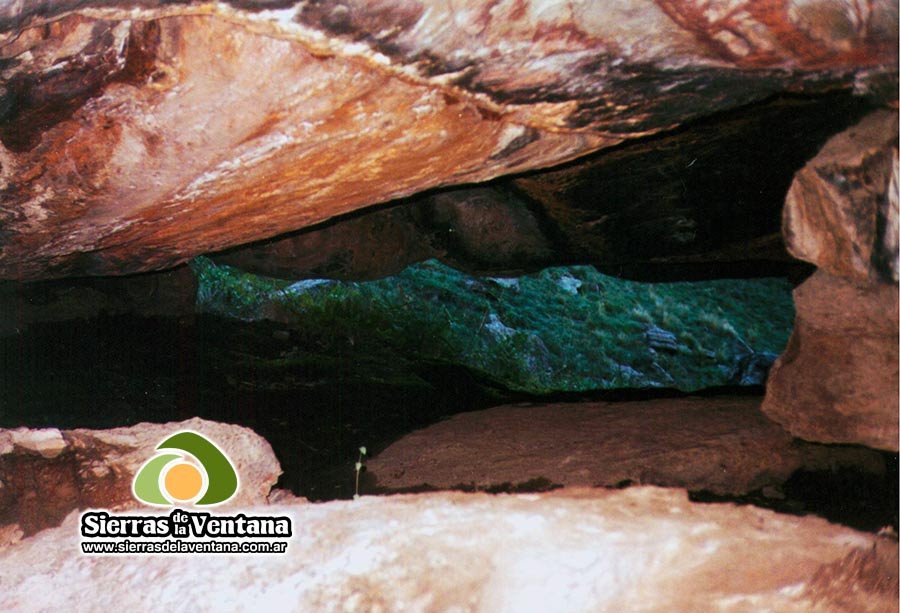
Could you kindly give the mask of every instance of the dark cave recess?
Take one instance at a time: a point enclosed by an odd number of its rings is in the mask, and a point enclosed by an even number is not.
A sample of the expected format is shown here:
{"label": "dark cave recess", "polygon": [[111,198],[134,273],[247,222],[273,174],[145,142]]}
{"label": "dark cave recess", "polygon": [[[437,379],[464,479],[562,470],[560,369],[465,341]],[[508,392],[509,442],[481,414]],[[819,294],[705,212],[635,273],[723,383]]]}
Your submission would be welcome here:
{"label": "dark cave recess", "polygon": [[[377,382],[353,356],[339,356],[333,364],[309,368],[285,367],[273,372],[269,363],[246,358],[276,356],[285,350],[284,326],[270,322],[249,323],[211,316],[184,319],[118,316],[35,325],[23,334],[0,338],[0,427],[112,428],[147,421],[161,423],[197,417],[249,426],[272,442],[287,473],[297,468],[291,487],[315,498],[317,493],[308,491],[301,475],[353,461],[358,447],[365,444],[372,454],[405,433],[454,414],[504,403],[534,400],[568,402],[592,399],[615,401],[686,396],[685,392],[665,388],[604,390],[536,395],[509,390],[485,375],[457,365],[434,362],[401,365],[412,370],[409,377]],[[696,391],[694,395],[763,393],[763,387],[733,386]]]}
{"label": "dark cave recess", "polygon": [[[618,146],[553,169],[499,179],[483,185],[432,191],[395,203],[377,206],[301,231],[215,256],[218,262],[235,264],[249,271],[286,277],[377,278],[402,270],[409,262],[434,257],[475,274],[510,274],[554,265],[589,262],[618,277],[648,281],[785,276],[795,284],[810,273],[810,266],[787,256],[779,232],[782,203],[793,174],[832,136],[873,108],[871,101],[844,93],[815,97],[784,96],[689,124],[670,132]],[[273,370],[261,360],[284,352],[283,325],[270,322],[247,323],[191,313],[196,282],[181,270],[167,276],[164,297],[153,273],[124,278],[78,279],[29,285],[4,284],[7,293],[63,294],[76,287],[115,297],[121,312],[140,299],[166,314],[169,303],[181,318],[117,315],[31,325],[0,338],[0,427],[39,426],[105,428],[147,421],[164,422],[199,417],[249,426],[271,442],[285,471],[280,485],[312,500],[344,499],[353,495],[353,467],[360,445],[375,454],[402,435],[454,414],[517,401],[625,400],[684,396],[673,389],[627,389],[534,395],[512,390],[482,372],[439,360],[403,363],[404,376],[375,382],[348,351],[325,366]],[[827,472],[797,474],[785,487],[784,498],[773,499],[758,492],[728,501],[747,502],[787,512],[812,512],[867,531],[897,524],[896,454],[885,454],[888,476]],[[759,387],[716,387],[692,393],[712,396],[764,391]],[[510,491],[546,490],[552,483],[511,484]],[[500,210],[499,222],[481,223],[492,209]],[[695,500],[720,501],[717,497],[695,491]],[[511,210],[514,223],[502,223]]]}
{"label": "dark cave recess", "polygon": [[872,100],[843,92],[813,97],[784,95],[698,120],[671,131],[615,146],[554,168],[538,170],[477,185],[432,190],[402,200],[369,207],[305,229],[217,254],[214,260],[257,274],[285,278],[373,279],[397,273],[410,263],[435,257],[459,270],[478,275],[514,276],[552,266],[591,264],[605,274],[647,282],[786,276],[798,284],[813,268],[788,256],[780,232],[782,205],[794,174],[819,151],[828,138],[858,121],[876,106]]}
{"label": "dark cave recess", "polygon": [[[328,375],[323,372],[261,372],[246,361],[246,355],[272,355],[284,346],[275,333],[283,327],[269,322],[246,323],[203,315],[188,323],[178,319],[120,316],[37,325],[24,334],[0,338],[0,427],[110,428],[147,421],[161,423],[197,417],[248,426],[270,442],[285,472],[278,485],[315,501],[351,498],[354,492],[354,465],[361,445],[373,456],[405,434],[456,414],[511,402],[574,402],[586,400],[625,401],[650,398],[675,398],[689,395],[672,389],[625,389],[537,396],[510,391],[479,374],[447,364],[416,364],[417,386],[378,385],[355,375],[352,361]],[[876,475],[830,471],[796,474],[783,488],[784,497],[773,498],[757,491],[741,497],[718,497],[699,492],[691,493],[696,501],[749,503],[791,513],[812,513],[868,532],[897,525],[896,454],[884,454],[888,473]],[[762,386],[709,388],[691,394],[710,397],[764,393]],[[538,480],[495,490],[521,492],[553,489],[553,484]],[[363,471],[362,493],[371,487]]]}

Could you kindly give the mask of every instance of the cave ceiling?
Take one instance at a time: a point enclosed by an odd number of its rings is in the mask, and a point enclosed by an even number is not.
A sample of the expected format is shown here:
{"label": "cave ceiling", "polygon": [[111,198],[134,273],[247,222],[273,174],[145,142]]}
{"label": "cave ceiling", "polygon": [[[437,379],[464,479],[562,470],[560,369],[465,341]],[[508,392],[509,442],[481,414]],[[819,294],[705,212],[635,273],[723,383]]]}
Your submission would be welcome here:
{"label": "cave ceiling", "polygon": [[[471,269],[505,270],[522,251],[514,244],[493,251],[449,230],[475,223],[459,220],[460,197],[433,190],[460,185],[487,191],[462,198],[483,223],[511,224],[509,218],[493,219],[478,203],[501,201],[525,237],[534,263],[576,260],[626,267],[627,263],[735,259],[728,252],[748,246],[774,261],[781,247],[767,239],[777,230],[759,210],[789,184],[789,176],[745,175],[771,155],[793,169],[814,153],[815,140],[842,128],[827,111],[852,117],[863,98],[874,105],[896,97],[897,7],[893,2],[643,0],[544,2],[538,0],[378,1],[314,1],[0,0],[0,280],[30,280],[89,275],[119,275],[171,268],[196,256],[265,240],[431,189],[419,211],[406,212],[427,236],[408,239],[416,257],[434,252]],[[743,130],[748,151],[728,142],[729,130]],[[730,115],[741,108],[763,108],[752,116]],[[475,184],[514,174],[518,177],[475,188]],[[764,199],[742,195],[754,188],[768,193]],[[719,156],[726,141],[739,154]],[[547,175],[533,171],[561,165]],[[570,162],[593,153],[581,166]],[[717,223],[731,214],[732,226]]]}

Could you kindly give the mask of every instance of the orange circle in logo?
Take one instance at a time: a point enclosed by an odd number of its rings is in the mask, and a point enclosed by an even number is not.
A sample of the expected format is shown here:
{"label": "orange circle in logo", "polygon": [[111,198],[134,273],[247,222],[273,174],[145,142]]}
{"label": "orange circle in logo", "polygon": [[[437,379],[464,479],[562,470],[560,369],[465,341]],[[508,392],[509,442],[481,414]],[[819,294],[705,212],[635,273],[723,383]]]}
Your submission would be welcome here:
{"label": "orange circle in logo", "polygon": [[171,467],[166,474],[164,482],[166,490],[172,498],[182,501],[192,499],[198,495],[202,487],[202,476],[197,467],[190,463],[182,462]]}

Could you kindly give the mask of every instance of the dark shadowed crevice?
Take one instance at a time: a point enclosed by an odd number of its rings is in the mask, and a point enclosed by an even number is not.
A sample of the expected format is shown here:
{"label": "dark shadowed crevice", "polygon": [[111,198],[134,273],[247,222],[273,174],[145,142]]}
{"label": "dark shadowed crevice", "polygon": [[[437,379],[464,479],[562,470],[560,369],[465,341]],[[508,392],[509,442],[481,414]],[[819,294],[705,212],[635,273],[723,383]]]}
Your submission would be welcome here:
{"label": "dark shadowed crevice", "polygon": [[798,470],[781,488],[758,490],[743,496],[721,496],[704,491],[690,492],[690,499],[694,502],[751,504],[783,513],[798,515],[815,515],[861,530],[875,532],[883,529],[892,530],[895,538],[898,530],[898,454],[882,452],[886,470],[880,474],[846,468],[815,470]]}

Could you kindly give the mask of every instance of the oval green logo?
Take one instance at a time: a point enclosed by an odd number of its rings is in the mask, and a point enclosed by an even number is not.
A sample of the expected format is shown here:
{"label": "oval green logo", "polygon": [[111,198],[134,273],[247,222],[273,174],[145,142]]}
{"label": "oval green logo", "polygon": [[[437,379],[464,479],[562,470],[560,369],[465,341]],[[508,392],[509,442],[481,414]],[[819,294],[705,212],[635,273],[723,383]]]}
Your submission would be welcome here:
{"label": "oval green logo", "polygon": [[217,445],[204,436],[193,431],[185,430],[169,436],[156,447],[158,453],[143,464],[136,474],[132,483],[132,491],[135,498],[147,504],[159,506],[171,506],[177,504],[192,504],[198,506],[211,506],[220,504],[232,498],[238,490],[238,476],[231,461]]}

